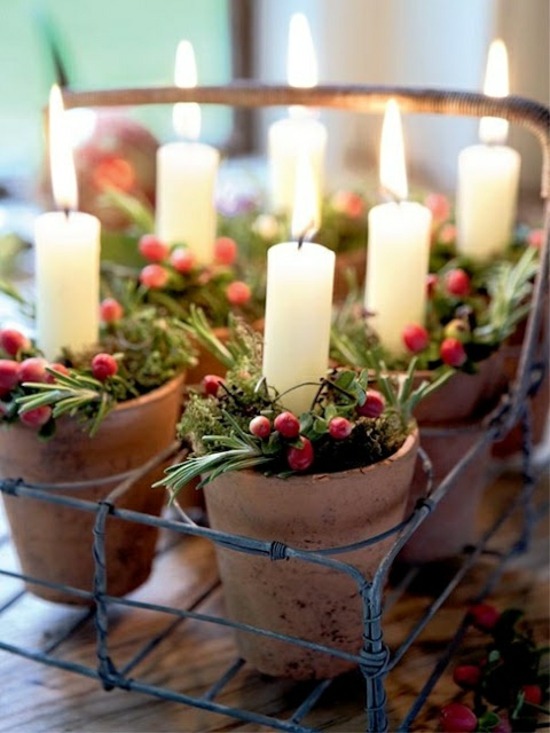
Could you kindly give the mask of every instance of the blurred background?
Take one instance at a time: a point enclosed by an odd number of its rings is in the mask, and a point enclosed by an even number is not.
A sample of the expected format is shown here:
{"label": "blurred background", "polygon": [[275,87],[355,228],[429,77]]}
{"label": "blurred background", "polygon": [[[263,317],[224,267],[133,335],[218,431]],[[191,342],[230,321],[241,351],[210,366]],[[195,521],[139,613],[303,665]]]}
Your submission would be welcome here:
{"label": "blurred background", "polygon": [[[176,43],[186,37],[195,47],[199,84],[223,84],[239,76],[268,82],[285,83],[288,24],[291,14],[303,11],[309,20],[318,60],[319,83],[394,84],[481,91],[490,40],[502,36],[509,51],[511,92],[549,104],[549,3],[545,0],[329,0],[200,0],[96,0],[92,3],[79,3],[72,0],[0,0],[0,128],[0,184],[5,194],[33,197],[44,152],[41,115],[52,82],[59,79],[78,89],[172,84]],[[433,189],[453,194],[458,151],[477,141],[478,120],[419,116],[409,116],[404,123],[410,177]],[[367,180],[376,172],[381,118],[326,110],[320,116],[328,127],[328,186],[350,175]],[[286,115],[286,110],[273,108],[256,112],[204,107],[202,139],[214,143],[233,156],[264,156],[269,121]],[[512,127],[508,142],[522,154],[522,197],[537,197],[541,168],[539,146],[530,134]],[[156,106],[130,111],[160,142],[173,138],[170,108]],[[82,118],[79,133],[86,135],[86,119]]]}

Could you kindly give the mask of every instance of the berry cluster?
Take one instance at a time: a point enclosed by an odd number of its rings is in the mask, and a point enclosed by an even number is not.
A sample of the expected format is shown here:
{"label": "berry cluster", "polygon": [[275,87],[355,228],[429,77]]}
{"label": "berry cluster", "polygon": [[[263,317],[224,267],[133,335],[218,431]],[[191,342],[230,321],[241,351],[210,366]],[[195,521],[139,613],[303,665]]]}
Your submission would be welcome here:
{"label": "berry cluster", "polygon": [[[305,472],[311,468],[315,460],[314,444],[318,441],[344,441],[350,437],[356,427],[356,421],[365,418],[375,419],[381,416],[386,406],[385,397],[376,389],[369,389],[365,392],[363,401],[355,406],[355,421],[338,414],[324,420],[316,420],[316,429],[312,431],[307,421],[302,422],[292,411],[284,410],[275,415],[255,414],[248,422],[248,433],[265,446],[284,453],[286,464],[292,472]],[[202,387],[204,394],[216,398],[226,390],[224,378],[214,375],[207,375],[203,378]]]}
{"label": "berry cluster", "polygon": [[166,290],[174,296],[182,296],[195,285],[219,287],[229,306],[241,307],[247,304],[252,296],[251,289],[247,283],[235,279],[231,268],[236,264],[238,253],[236,242],[230,237],[220,237],[215,241],[214,254],[214,264],[210,266],[201,265],[192,250],[184,246],[176,246],[172,248],[153,234],[145,234],[140,239],[138,244],[139,252],[148,263],[140,270],[139,277],[140,284],[150,290]]}
{"label": "berry cluster", "polygon": [[[58,384],[59,377],[68,376],[70,372],[66,365],[60,362],[51,362],[37,354],[29,339],[17,329],[6,328],[0,330],[0,356],[3,352],[6,358],[0,358],[0,418],[10,422],[18,418],[22,424],[32,428],[40,429],[52,420],[52,406],[45,404],[32,408],[18,407],[18,399],[28,394],[33,385],[47,384],[52,385]],[[103,383],[118,372],[118,363],[114,356],[106,353],[99,353],[92,358],[89,370],[92,377]]]}
{"label": "berry cluster", "polygon": [[460,702],[452,702],[442,708],[440,716],[441,729],[447,733],[467,733],[471,731],[485,731],[489,733],[528,733],[537,729],[537,718],[540,713],[549,714],[541,707],[548,696],[548,674],[541,673],[541,658],[546,650],[537,649],[529,631],[517,626],[522,613],[513,608],[501,613],[492,605],[481,603],[470,608],[468,614],[470,622],[475,628],[491,636],[485,656],[476,663],[460,664],[453,671],[453,680],[462,690],[472,692],[474,697],[473,709]]}

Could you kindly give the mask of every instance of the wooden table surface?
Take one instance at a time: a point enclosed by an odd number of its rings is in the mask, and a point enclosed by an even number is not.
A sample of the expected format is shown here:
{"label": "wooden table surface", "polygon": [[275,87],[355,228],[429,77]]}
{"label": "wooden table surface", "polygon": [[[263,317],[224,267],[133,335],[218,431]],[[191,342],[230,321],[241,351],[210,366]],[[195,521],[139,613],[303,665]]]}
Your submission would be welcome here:
{"label": "wooden table surface", "polygon": [[[0,651],[0,732],[39,733],[69,731],[113,733],[157,731],[161,732],[246,731],[271,729],[140,693],[120,690],[102,691],[96,680]],[[162,613],[117,607],[110,617],[110,653],[120,669],[144,643],[156,636],[158,642],[132,670],[131,677],[192,695],[202,694],[237,655],[230,630],[190,620],[178,622]],[[131,598],[218,614],[223,606],[223,592],[219,584],[212,545],[202,538],[183,537],[174,533],[163,536],[153,575]],[[32,649],[49,649],[60,658],[95,667],[95,638],[93,622],[85,611],[44,602],[26,593],[0,614],[0,640]],[[466,608],[495,563],[488,555],[467,576],[387,680],[390,731],[402,719],[464,615]],[[539,522],[530,552],[512,561],[489,600],[502,609],[512,606],[524,609],[539,641],[547,643],[549,611],[548,562],[548,523],[546,518]],[[218,698],[222,703],[280,718],[288,717],[303,698],[308,685],[263,677],[245,665]],[[358,673],[351,673],[334,682],[303,723],[323,730],[349,732],[364,730],[362,679]],[[419,573],[414,584],[386,613],[384,624],[386,642],[395,647],[432,598],[437,579],[432,570]],[[455,658],[437,684],[411,730],[438,731],[438,710],[443,703],[464,697],[451,680],[451,670],[457,659],[482,649],[487,637],[470,628]],[[519,473],[510,470],[492,479],[484,499],[484,522],[518,491]],[[0,514],[0,568],[17,568],[4,516]],[[0,576],[0,608],[22,588],[21,581]],[[504,525],[495,543],[504,548],[517,533],[518,518]],[[536,488],[539,500],[548,499],[548,474],[545,468]]]}

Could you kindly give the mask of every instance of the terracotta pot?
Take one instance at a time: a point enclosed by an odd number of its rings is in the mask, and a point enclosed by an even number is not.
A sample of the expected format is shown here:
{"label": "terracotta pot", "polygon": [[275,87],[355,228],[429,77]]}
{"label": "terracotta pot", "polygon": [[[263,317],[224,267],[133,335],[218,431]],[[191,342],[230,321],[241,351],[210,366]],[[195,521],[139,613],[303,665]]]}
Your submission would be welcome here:
{"label": "terracotta pot", "polygon": [[[432,463],[435,489],[483,433],[481,419],[496,406],[507,385],[503,364],[503,351],[499,350],[488,359],[479,363],[479,371],[473,375],[456,372],[445,384],[422,401],[414,412],[419,425],[421,446],[427,453]],[[452,558],[460,553],[465,545],[474,543],[477,539],[476,518],[482,492],[487,482],[487,467],[490,457],[490,447],[466,467],[452,484],[445,497],[415,531],[399,555],[399,560],[411,564],[420,564]],[[416,503],[425,493],[426,480],[421,467],[417,466],[411,487],[408,511],[412,511]],[[427,428],[448,429],[445,435],[429,435]],[[419,372],[419,380],[430,375]]]}
{"label": "terracotta pot", "polygon": [[[421,564],[449,559],[461,553],[466,545],[474,544],[478,538],[478,525],[477,518],[480,499],[488,479],[488,466],[491,448],[487,447],[460,474],[452,483],[448,492],[433,511],[417,529],[405,545],[399,555],[399,560],[409,564]],[[478,423],[453,424],[446,435],[428,436],[420,427],[421,445],[432,461],[435,488],[439,484],[483,434],[484,427]],[[418,459],[411,487],[407,513],[412,512],[418,500],[425,495],[426,477]]]}
{"label": "terracotta pot", "polygon": [[[222,475],[204,488],[211,526],[215,529],[264,540],[276,540],[297,548],[312,550],[346,545],[375,535],[390,528],[403,519],[417,451],[418,437],[416,431],[393,456],[372,466],[330,474],[292,476],[287,479],[265,476],[258,472],[246,471]],[[228,614],[234,620],[356,653],[360,651],[363,632],[361,606],[356,585],[347,575],[330,568],[294,559],[276,561],[216,546]],[[263,673],[300,679],[333,677],[352,667],[349,662],[291,644],[258,635],[237,631],[237,640],[241,655]],[[355,565],[366,577],[372,577],[394,537],[373,546],[336,556],[340,560]]]}
{"label": "terracotta pot", "polygon": [[[169,446],[175,437],[176,422],[179,418],[183,377],[178,377],[160,388],[140,397],[120,404],[103,421],[96,435],[92,439],[70,418],[59,419],[55,436],[49,441],[39,441],[34,431],[20,424],[10,426],[0,434],[0,473],[2,477],[21,478],[31,483],[57,484],[57,488],[51,493],[96,502],[106,497],[128,472],[138,468]],[[94,569],[92,550],[94,514],[36,499],[3,495],[7,514],[23,573],[40,579],[72,586],[87,591],[91,591]],[[106,542],[109,595],[124,595],[142,584],[150,574],[157,536],[157,529],[109,517],[107,523]],[[166,498],[163,490],[151,490],[151,484],[161,476],[165,464],[149,472],[117,501],[117,507],[158,515]],[[59,591],[29,583],[29,590],[40,597],[57,602],[87,604],[91,601]],[[73,487],[74,482],[86,482],[84,487]]]}

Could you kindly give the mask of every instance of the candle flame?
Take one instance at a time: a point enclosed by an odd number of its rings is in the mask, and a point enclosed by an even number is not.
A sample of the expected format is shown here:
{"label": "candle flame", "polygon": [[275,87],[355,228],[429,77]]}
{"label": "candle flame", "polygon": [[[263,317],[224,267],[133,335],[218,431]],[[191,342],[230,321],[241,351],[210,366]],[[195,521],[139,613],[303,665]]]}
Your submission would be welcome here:
{"label": "candle flame", "polygon": [[312,163],[309,155],[304,153],[298,157],[296,165],[294,204],[291,228],[292,237],[300,242],[306,239],[311,239],[319,227],[320,221],[319,205]]}
{"label": "candle flame", "polygon": [[318,82],[317,59],[308,21],[303,13],[292,14],[289,27],[287,63],[287,78],[289,86],[301,88],[310,88],[316,86]]}
{"label": "candle flame", "polygon": [[[173,123],[176,133],[187,140],[197,140],[200,135],[201,125],[201,110],[199,104],[191,102],[192,103],[178,103],[173,106]],[[197,73],[195,56],[192,44],[188,41],[182,40],[177,47],[174,78],[175,85],[181,88],[194,88],[197,84]]]}
{"label": "candle flame", "polygon": [[78,202],[77,181],[72,151],[70,144],[70,132],[60,88],[55,84],[50,91],[49,102],[49,146],[51,181],[54,200],[59,208],[65,210],[76,210]]}
{"label": "candle flame", "polygon": [[400,111],[395,99],[390,99],[387,104],[382,128],[380,162],[380,182],[382,187],[389,195],[400,200],[405,200],[408,195],[408,188],[404,149],[404,143]]}
{"label": "candle flame", "polygon": [[[509,93],[508,57],[505,44],[502,40],[498,39],[491,43],[489,50],[484,87],[484,93],[489,96],[498,97],[506,97]],[[507,138],[509,125],[507,120],[496,117],[483,117],[480,122],[479,132],[480,140],[486,144],[504,144]]]}

